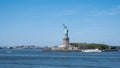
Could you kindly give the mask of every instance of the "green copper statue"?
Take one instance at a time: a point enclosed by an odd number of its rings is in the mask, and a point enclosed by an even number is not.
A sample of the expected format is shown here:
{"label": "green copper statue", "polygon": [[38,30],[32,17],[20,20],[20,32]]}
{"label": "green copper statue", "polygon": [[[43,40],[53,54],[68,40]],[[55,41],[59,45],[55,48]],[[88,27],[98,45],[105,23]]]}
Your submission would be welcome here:
{"label": "green copper statue", "polygon": [[65,37],[68,37],[68,31],[67,26],[64,25],[66,24],[63,24],[64,30]]}

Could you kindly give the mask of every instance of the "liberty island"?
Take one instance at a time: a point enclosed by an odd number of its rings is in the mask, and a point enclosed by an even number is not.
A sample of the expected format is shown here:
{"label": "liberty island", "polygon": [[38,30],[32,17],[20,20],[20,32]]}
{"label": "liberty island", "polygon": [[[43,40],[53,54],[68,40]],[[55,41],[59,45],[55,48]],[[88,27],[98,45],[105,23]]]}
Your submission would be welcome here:
{"label": "liberty island", "polygon": [[114,48],[114,49],[111,47],[105,44],[99,44],[91,43],[93,44],[81,43],[70,43],[70,39],[68,34],[70,33],[68,33],[69,31],[66,25],[64,23],[63,25],[64,29],[64,33],[63,42],[61,45],[52,47],[48,49],[44,49],[43,52],[50,52],[48,51],[53,52],[101,52],[105,51],[103,52],[114,51],[118,51],[118,49]]}

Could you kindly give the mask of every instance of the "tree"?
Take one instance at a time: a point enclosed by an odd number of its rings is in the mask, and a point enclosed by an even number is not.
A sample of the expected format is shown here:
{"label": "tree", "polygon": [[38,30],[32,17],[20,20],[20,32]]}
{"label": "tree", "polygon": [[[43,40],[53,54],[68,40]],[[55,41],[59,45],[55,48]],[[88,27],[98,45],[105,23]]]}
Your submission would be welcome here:
{"label": "tree", "polygon": [[91,43],[90,44],[84,43],[71,43],[72,46],[79,47],[81,49],[96,49],[97,48],[101,50],[108,49],[109,47],[109,46],[105,44],[101,44]]}

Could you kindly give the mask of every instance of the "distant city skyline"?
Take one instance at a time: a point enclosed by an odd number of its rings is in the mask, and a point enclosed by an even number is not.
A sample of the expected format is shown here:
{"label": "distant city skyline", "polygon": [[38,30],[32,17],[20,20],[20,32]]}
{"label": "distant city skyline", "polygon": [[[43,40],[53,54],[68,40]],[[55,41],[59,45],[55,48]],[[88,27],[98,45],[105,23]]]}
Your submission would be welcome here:
{"label": "distant city skyline", "polygon": [[30,45],[49,46],[58,46],[62,44],[62,40],[64,36],[64,31],[63,24],[67,25],[69,32],[70,41],[72,42],[85,43],[83,42],[90,43],[100,43],[109,45],[114,46],[120,46],[120,0],[0,0],[0,46],[9,46],[14,45],[12,46],[21,45]]}

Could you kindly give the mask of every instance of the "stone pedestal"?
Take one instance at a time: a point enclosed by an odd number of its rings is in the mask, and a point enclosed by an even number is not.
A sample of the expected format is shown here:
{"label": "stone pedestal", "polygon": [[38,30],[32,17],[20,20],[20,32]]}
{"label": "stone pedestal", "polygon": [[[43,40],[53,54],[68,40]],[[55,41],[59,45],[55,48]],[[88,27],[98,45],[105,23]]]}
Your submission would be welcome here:
{"label": "stone pedestal", "polygon": [[63,44],[59,47],[52,47],[51,50],[54,51],[71,51],[69,52],[74,51],[79,51],[78,47],[73,47],[75,46],[70,45],[70,41],[69,37],[64,37],[63,40]]}
{"label": "stone pedestal", "polygon": [[69,37],[64,37],[63,40],[63,44],[64,46],[62,47],[70,47]]}

